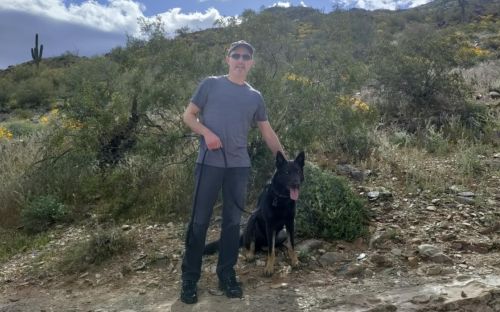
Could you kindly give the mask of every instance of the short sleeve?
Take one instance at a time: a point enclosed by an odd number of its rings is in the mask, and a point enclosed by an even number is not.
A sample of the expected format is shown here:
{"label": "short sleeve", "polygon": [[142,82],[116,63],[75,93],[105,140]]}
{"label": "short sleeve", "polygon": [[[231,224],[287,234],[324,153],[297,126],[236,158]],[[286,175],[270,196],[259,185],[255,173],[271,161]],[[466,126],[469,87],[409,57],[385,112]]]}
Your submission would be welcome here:
{"label": "short sleeve", "polygon": [[191,99],[191,102],[195,104],[199,109],[203,109],[203,108],[207,102],[212,78],[208,77],[203,80],[198,86],[196,90]]}
{"label": "short sleeve", "polygon": [[266,121],[268,120],[267,113],[265,105],[264,100],[261,94],[259,92],[258,99],[258,105],[257,110],[254,115],[254,122],[259,122]]}

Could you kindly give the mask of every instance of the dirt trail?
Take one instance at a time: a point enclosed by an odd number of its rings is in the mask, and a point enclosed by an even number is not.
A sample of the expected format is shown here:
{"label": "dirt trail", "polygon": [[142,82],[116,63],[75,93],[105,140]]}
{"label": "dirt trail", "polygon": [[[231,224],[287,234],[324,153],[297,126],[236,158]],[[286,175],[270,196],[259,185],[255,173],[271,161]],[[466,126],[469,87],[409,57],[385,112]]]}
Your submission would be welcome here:
{"label": "dirt trail", "polygon": [[[417,194],[405,194],[402,188],[393,187],[389,200],[373,199],[369,203],[372,214],[370,239],[351,242],[299,241],[301,267],[290,270],[285,253],[279,252],[275,275],[271,278],[263,277],[264,255],[260,253],[254,263],[247,263],[241,256],[236,269],[244,287],[244,299],[228,299],[215,289],[217,284],[215,275],[216,255],[207,257],[204,261],[202,278],[199,284],[199,304],[186,306],[178,300],[179,291],[180,261],[183,249],[184,224],[172,224],[162,225],[133,224],[122,229],[137,242],[138,246],[126,254],[118,256],[100,266],[77,274],[65,275],[58,271],[57,263],[68,247],[87,238],[96,227],[85,225],[55,229],[51,242],[40,250],[30,250],[15,256],[0,266],[0,312],[83,311],[103,312],[178,311],[297,311],[374,312],[405,311],[432,312],[441,311],[472,312],[500,312],[500,185],[498,170],[492,170],[481,185],[473,185],[471,190],[453,190],[436,196],[424,191]],[[216,222],[210,229],[209,238],[217,237],[218,227]],[[373,180],[370,185],[352,186],[363,191],[381,181]]]}

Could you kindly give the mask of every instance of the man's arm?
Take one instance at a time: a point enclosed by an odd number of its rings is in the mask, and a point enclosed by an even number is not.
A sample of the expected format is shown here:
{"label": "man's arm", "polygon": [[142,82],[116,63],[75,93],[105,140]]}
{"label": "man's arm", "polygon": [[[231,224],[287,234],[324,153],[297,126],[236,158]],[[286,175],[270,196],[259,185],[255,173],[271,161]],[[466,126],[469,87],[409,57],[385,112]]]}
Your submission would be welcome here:
{"label": "man's arm", "polygon": [[222,144],[219,137],[201,123],[199,121],[197,116],[200,110],[195,104],[191,102],[187,107],[183,115],[183,120],[186,125],[194,132],[203,136],[207,145],[208,149],[215,150],[221,148]]}
{"label": "man's arm", "polygon": [[280,142],[275,132],[272,128],[269,122],[270,121],[261,121],[257,123],[262,136],[268,147],[272,152],[275,157],[277,153],[279,150],[285,157],[286,159],[286,155]]}

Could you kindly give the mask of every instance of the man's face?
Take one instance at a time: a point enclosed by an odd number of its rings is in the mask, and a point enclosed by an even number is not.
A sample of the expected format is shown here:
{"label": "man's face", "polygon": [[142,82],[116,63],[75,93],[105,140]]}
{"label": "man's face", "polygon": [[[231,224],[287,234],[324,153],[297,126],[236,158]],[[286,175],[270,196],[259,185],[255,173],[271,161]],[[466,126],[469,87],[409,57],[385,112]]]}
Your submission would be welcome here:
{"label": "man's face", "polygon": [[253,60],[252,56],[248,50],[244,47],[239,47],[234,50],[226,57],[226,61],[229,66],[229,73],[233,75],[245,77],[253,65]]}

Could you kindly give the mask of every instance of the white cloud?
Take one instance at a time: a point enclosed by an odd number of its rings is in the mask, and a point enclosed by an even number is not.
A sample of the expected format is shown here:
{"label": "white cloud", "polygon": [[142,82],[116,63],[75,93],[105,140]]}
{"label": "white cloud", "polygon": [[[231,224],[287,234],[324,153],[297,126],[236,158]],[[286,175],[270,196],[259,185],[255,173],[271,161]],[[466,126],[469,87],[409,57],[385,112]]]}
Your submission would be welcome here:
{"label": "white cloud", "polygon": [[[18,0],[0,1],[0,11],[6,10],[22,12],[63,22],[85,26],[98,29],[107,32],[116,32],[130,34],[136,36],[140,36],[140,27],[137,22],[139,18],[153,21],[155,17],[145,17],[143,13],[145,7],[141,3],[131,0],[108,0],[108,4],[101,4],[96,1],[89,0],[78,5],[76,4],[65,5],[63,0]],[[188,27],[195,30],[213,27],[214,21],[225,18],[216,9],[212,8],[203,13],[198,12],[188,13],[182,13],[180,8],[174,8],[166,12],[158,14],[162,19],[165,24],[165,30],[170,33],[182,27]]]}
{"label": "white cloud", "polygon": [[209,28],[214,26],[214,22],[221,19],[223,20],[228,19],[221,15],[215,8],[211,8],[205,11],[205,13],[197,12],[185,14],[186,13],[181,13],[181,8],[174,8],[164,13],[158,14],[164,24],[166,32],[171,34],[176,30],[183,27],[188,27],[192,30],[196,30]]}
{"label": "white cloud", "polygon": [[[78,4],[65,5],[64,0],[0,0],[0,42],[8,42],[9,44],[0,44],[0,69],[15,64],[30,60],[29,49],[33,44],[35,31],[40,34],[40,43],[44,44],[44,57],[56,56],[68,51],[74,52],[82,56],[90,56],[107,52],[117,46],[126,44],[126,34],[140,37],[140,27],[138,20],[154,21],[156,16],[148,17],[144,16],[145,7],[137,0],[109,0],[104,4],[91,0]],[[180,8],[175,8],[160,14],[166,33],[173,34],[178,28],[187,27],[192,30],[198,30],[213,27],[215,21],[231,19],[222,16],[217,9],[211,8],[203,12],[182,13]]]}
{"label": "white cloud", "polygon": [[307,3],[306,5],[304,1],[300,1],[300,4],[299,5],[303,7],[308,7]]}
{"label": "white cloud", "polygon": [[290,2],[279,2],[275,3],[271,6],[274,7],[278,7],[289,8],[291,6]]}
{"label": "white cloud", "polygon": [[44,18],[54,19],[53,20],[95,28],[107,32],[121,32],[135,34],[139,31],[137,19],[143,15],[144,6],[131,0],[109,0],[107,6],[94,1],[86,1],[79,5],[73,4],[66,6],[62,0],[11,0],[0,2],[0,11],[6,10],[22,12]]}
{"label": "white cloud", "polygon": [[358,8],[369,10],[383,9],[390,10],[394,10],[412,8],[421,5],[426,4],[432,0],[333,0],[331,1],[334,6],[338,6],[345,9]]}

